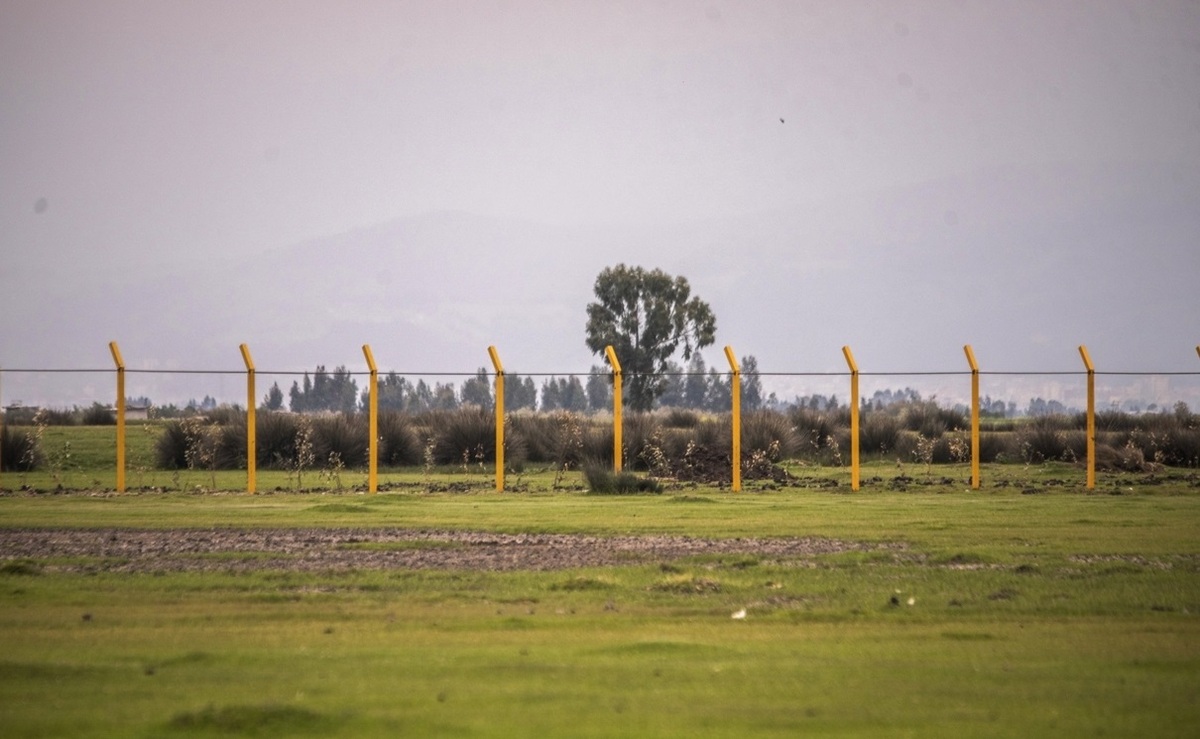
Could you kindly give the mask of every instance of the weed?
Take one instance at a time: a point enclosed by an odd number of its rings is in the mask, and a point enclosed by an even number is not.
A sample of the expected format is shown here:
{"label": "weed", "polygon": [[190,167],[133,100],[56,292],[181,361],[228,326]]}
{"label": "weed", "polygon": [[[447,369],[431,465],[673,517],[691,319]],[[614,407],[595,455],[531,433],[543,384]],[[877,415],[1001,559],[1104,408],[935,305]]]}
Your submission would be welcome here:
{"label": "weed", "polygon": [[644,463],[652,477],[670,477],[672,472],[669,460],[663,448],[663,441],[661,429],[655,427],[651,435],[637,457]]}
{"label": "weed", "polygon": [[924,465],[927,479],[932,476],[932,469],[934,453],[937,443],[937,439],[932,437],[926,437],[918,433],[916,445],[916,449],[913,453],[916,461]]}
{"label": "weed", "polygon": [[565,474],[578,459],[583,447],[583,439],[582,430],[579,419],[576,414],[568,411],[557,411],[554,417],[557,430],[557,447],[555,473],[553,488],[559,489]]}
{"label": "weed", "polygon": [[332,450],[328,455],[327,460],[327,464],[321,472],[321,476],[331,482],[335,491],[342,491],[341,473],[345,470],[345,465],[342,460],[340,453]]}
{"label": "weed", "polygon": [[220,429],[217,425],[208,423],[205,419],[197,417],[183,419],[181,423],[186,442],[185,457],[186,466],[189,471],[208,470],[210,477],[210,490],[217,490],[216,473],[220,440]]}
{"label": "weed", "polygon": [[423,479],[426,490],[428,491],[432,489],[432,472],[435,465],[435,456],[434,452],[436,443],[432,436],[427,439],[423,449]]}
{"label": "weed", "polygon": [[298,491],[302,489],[302,476],[305,470],[315,462],[316,458],[313,443],[313,426],[311,420],[307,417],[302,415],[298,419],[294,444],[295,456],[290,460],[289,473],[295,475],[296,487]]}

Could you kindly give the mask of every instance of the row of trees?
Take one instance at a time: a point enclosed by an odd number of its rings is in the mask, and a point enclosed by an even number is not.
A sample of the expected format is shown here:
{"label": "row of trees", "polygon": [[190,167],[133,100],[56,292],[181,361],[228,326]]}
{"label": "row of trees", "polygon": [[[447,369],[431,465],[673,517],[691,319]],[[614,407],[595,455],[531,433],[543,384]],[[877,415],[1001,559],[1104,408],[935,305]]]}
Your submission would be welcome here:
{"label": "row of trees", "polygon": [[[613,378],[608,368],[593,366],[587,375],[551,376],[542,380],[540,388],[533,377],[506,372],[504,400],[506,410],[564,410],[583,413],[611,410],[613,401]],[[494,376],[481,368],[456,387],[452,382],[436,382],[431,385],[421,378],[415,382],[394,372],[383,374],[378,379],[379,409],[416,413],[432,410],[450,410],[463,406],[494,407]],[[653,379],[660,392],[653,406],[718,411],[728,410],[731,400],[732,388],[730,375],[708,367],[699,353],[693,355],[687,369],[668,362],[666,373]],[[287,394],[287,408],[296,413],[327,412],[348,413],[368,408],[369,393],[365,388],[360,391],[356,378],[342,365],[329,372],[324,366],[318,366],[314,372],[293,383]],[[764,400],[755,357],[742,358],[742,404],[748,411],[763,407]],[[283,410],[285,395],[275,382],[264,397],[261,407],[265,410]]]}

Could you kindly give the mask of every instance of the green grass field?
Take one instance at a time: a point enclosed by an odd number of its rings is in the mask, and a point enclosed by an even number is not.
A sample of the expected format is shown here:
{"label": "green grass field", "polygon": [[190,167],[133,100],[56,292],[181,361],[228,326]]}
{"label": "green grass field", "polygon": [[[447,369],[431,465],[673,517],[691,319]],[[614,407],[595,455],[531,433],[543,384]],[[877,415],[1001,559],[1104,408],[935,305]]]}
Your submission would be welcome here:
{"label": "green grass field", "polygon": [[[1021,470],[986,469],[985,480],[1013,482],[969,492],[959,480],[895,490],[869,481],[858,494],[840,487],[731,492],[702,487],[646,496],[601,497],[551,489],[551,473],[529,473],[525,492],[494,494],[484,473],[464,476],[467,493],[423,492],[421,471],[407,471],[414,487],[373,496],[350,493],[8,494],[0,507],[0,736],[795,736],[1191,736],[1200,722],[1200,488],[1183,476],[1163,484],[1106,477],[1091,494],[1073,481],[1078,469]],[[377,527],[614,535],[671,533],[720,538],[814,536],[898,545],[894,548],[778,560],[747,554],[541,572],[367,569],[348,572],[234,571],[217,555],[206,572],[118,574],[110,561],[54,556],[15,559],[5,553],[5,531],[18,527],[208,528],[213,527]],[[864,470],[864,481],[890,474],[882,466]]]}

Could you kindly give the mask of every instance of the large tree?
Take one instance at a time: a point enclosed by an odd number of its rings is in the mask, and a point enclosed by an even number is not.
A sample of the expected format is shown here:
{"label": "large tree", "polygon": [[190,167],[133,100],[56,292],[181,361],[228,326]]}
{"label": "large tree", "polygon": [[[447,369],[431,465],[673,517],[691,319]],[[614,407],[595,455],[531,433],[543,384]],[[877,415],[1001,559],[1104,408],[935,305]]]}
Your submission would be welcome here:
{"label": "large tree", "polygon": [[658,269],[650,270],[620,264],[604,269],[597,277],[593,291],[598,301],[587,305],[586,344],[593,352],[602,356],[607,345],[612,345],[622,368],[629,406],[634,410],[649,411],[665,386],[662,374],[674,355],[682,348],[682,359],[687,362],[695,351],[713,344],[715,337],[715,317],[710,307],[697,297],[692,297],[687,278],[671,276]]}

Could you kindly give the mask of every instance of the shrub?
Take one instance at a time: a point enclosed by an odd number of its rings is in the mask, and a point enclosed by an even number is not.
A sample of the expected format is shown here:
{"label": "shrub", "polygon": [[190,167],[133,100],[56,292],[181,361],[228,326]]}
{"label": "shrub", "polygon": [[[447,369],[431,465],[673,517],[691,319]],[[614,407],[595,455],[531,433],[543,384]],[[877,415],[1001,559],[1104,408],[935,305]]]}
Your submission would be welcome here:
{"label": "shrub", "polygon": [[[433,440],[432,457],[434,463],[441,465],[481,465],[495,462],[495,419],[492,411],[474,406],[468,406],[452,411],[441,411],[425,414],[427,436]],[[519,430],[506,423],[505,444],[505,466],[518,471],[522,468],[527,458],[527,444]]]}
{"label": "shrub", "polygon": [[[247,425],[244,417],[238,422],[216,426],[218,438],[215,464],[218,469],[237,469],[247,467]],[[257,422],[256,425],[256,459],[260,457],[257,452],[258,445],[257,436]]]}
{"label": "shrub", "polygon": [[622,439],[626,464],[632,468],[645,470],[650,468],[650,460],[657,458],[662,449],[662,436],[657,422],[654,416],[648,413],[636,413],[625,416],[623,420]]}
{"label": "shrub", "polygon": [[495,460],[495,427],[494,414],[487,409],[471,406],[452,411],[446,411],[429,414],[430,429],[433,440],[433,461],[440,465],[461,465],[471,463],[482,463]]}
{"label": "shrub", "polygon": [[198,417],[167,421],[155,444],[155,464],[161,469],[179,470],[184,469],[209,470],[237,468],[245,456],[245,431],[243,427],[238,448],[238,439],[227,440],[227,435],[221,428]]}
{"label": "shrub", "polygon": [[606,495],[615,495],[645,493],[661,493],[662,485],[655,480],[641,477],[626,471],[616,472],[600,464],[586,464],[583,469],[583,473],[591,494]]}
{"label": "shrub", "polygon": [[208,411],[203,414],[207,421],[214,424],[223,426],[240,422],[245,422],[246,412],[242,409],[235,406],[221,405]]}
{"label": "shrub", "polygon": [[298,429],[298,418],[295,414],[259,410],[256,414],[256,456],[258,464],[265,467],[286,468],[296,456],[296,437]]}
{"label": "shrub", "polygon": [[701,421],[701,415],[693,409],[671,408],[662,414],[662,425],[667,428],[695,428]]}
{"label": "shrub", "polygon": [[611,424],[601,426],[590,426],[585,429],[583,439],[583,447],[581,453],[581,458],[587,460],[607,460],[607,463],[611,464],[614,446],[614,436]]}
{"label": "shrub", "polygon": [[800,441],[786,416],[774,411],[758,410],[744,415],[742,421],[742,442],[741,446],[743,455],[758,453],[767,453],[772,462],[795,457],[800,447]]}
{"label": "shrub", "polygon": [[830,448],[830,439],[835,441],[840,429],[848,425],[848,412],[818,410],[799,407],[788,410],[788,418],[793,427],[806,458],[819,459],[825,456],[825,451]]}
{"label": "shrub", "polygon": [[1197,466],[1200,462],[1200,431],[1182,427],[1174,421],[1174,417],[1163,416],[1171,420],[1166,423],[1155,424],[1157,430],[1149,431],[1135,431],[1130,434],[1130,442],[1139,448],[1147,459],[1159,464],[1178,466]]}
{"label": "shrub", "polygon": [[1146,470],[1146,464],[1143,452],[1130,442],[1120,447],[1115,447],[1108,444],[1096,444],[1096,467],[1100,470],[1115,470],[1131,472],[1140,472]]}
{"label": "shrub", "polygon": [[79,425],[81,414],[75,410],[55,409],[46,408],[42,410],[42,422],[48,426],[70,426]]}
{"label": "shrub", "polygon": [[379,447],[379,463],[388,466],[414,466],[422,463],[423,449],[414,426],[408,416],[395,412],[382,412],[377,419],[377,430],[380,438]]}
{"label": "shrub", "polygon": [[155,453],[156,465],[161,469],[174,470],[187,468],[187,461],[188,439],[181,420],[172,420],[163,424],[162,431],[155,442]]}
{"label": "shrub", "polygon": [[1012,434],[997,432],[980,432],[980,448],[979,455],[981,463],[991,463],[1006,459],[1019,459],[1018,451],[1011,442],[1013,438]]}
{"label": "shrub", "polygon": [[1063,416],[1042,416],[1034,419],[1020,428],[1016,435],[1020,458],[1027,463],[1039,463],[1050,460],[1062,460],[1073,461],[1086,456],[1086,432],[1081,432],[1074,428],[1074,419]]}
{"label": "shrub", "polygon": [[362,467],[367,464],[368,450],[368,438],[367,419],[362,415],[339,414],[318,416],[314,418],[313,429],[313,450],[318,468],[339,459],[340,464],[347,467]]}
{"label": "shrub", "polygon": [[860,426],[860,443],[863,453],[875,453],[888,454],[894,452],[900,437],[901,427],[899,420],[892,416],[883,413],[873,412],[865,415]]}
{"label": "shrub", "polygon": [[508,418],[506,432],[509,428],[521,434],[526,441],[527,447],[528,461],[538,463],[551,463],[556,461],[559,455],[560,435],[559,423],[557,419],[558,411],[548,413],[517,413]]}
{"label": "shrub", "polygon": [[730,449],[732,442],[732,421],[730,416],[726,415],[718,419],[705,419],[694,429],[694,441],[697,446],[715,448]]}
{"label": "shrub", "polygon": [[927,438],[939,438],[944,432],[965,428],[969,425],[968,419],[961,410],[940,407],[932,400],[926,401],[915,401],[905,404],[900,411],[901,422],[904,428],[911,431],[915,431]]}
{"label": "shrub", "polygon": [[116,425],[116,419],[115,412],[110,408],[98,402],[94,402],[91,406],[83,410],[81,416],[81,424],[89,426]]}
{"label": "shrub", "polygon": [[1105,410],[1096,413],[1095,422],[1098,431],[1119,432],[1128,432],[1140,427],[1142,423],[1142,419],[1136,416],[1116,410]]}
{"label": "shrub", "polygon": [[26,430],[18,430],[6,424],[0,427],[0,469],[7,471],[15,471],[26,472],[36,470],[44,461],[44,455],[36,436],[33,432]]}

